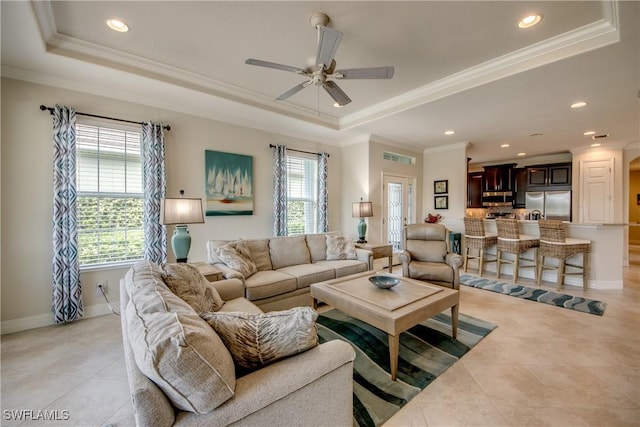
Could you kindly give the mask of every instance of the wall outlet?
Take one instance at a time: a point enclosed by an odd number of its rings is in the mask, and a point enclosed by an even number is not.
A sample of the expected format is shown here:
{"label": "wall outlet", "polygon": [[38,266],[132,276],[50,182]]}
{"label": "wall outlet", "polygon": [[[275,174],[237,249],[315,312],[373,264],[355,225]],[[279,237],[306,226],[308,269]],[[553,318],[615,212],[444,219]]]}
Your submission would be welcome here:
{"label": "wall outlet", "polygon": [[97,297],[98,296],[103,296],[100,287],[102,287],[102,292],[103,290],[105,295],[106,294],[108,293],[108,281],[104,280],[97,283],[95,288]]}

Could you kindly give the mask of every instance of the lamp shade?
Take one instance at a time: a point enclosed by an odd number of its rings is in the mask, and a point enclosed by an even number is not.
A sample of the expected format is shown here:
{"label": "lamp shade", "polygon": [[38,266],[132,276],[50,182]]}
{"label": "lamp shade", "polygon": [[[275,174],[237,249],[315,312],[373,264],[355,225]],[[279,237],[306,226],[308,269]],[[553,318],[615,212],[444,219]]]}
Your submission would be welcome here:
{"label": "lamp shade", "polygon": [[361,201],[359,202],[354,202],[352,205],[352,217],[357,218],[372,217],[373,215],[372,202],[367,202]]}
{"label": "lamp shade", "polygon": [[166,198],[161,200],[160,223],[164,225],[177,224],[183,224],[204,223],[202,203],[202,199],[192,198]]}

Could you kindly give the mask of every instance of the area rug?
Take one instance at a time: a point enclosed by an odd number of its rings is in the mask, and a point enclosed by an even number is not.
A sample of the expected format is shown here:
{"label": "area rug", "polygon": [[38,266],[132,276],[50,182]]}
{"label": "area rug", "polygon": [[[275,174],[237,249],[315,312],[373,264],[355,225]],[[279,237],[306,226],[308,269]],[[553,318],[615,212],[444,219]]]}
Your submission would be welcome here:
{"label": "area rug", "polygon": [[503,282],[475,276],[465,275],[460,275],[460,283],[463,285],[477,288],[534,301],[601,316],[603,315],[606,307],[606,303],[601,301],[584,298],[551,291],[539,288],[534,288],[507,282]]}
{"label": "area rug", "polygon": [[498,325],[459,313],[457,340],[451,337],[451,319],[448,312],[440,314],[416,326],[401,334],[397,376],[397,381],[391,381],[388,342],[387,334],[367,324],[334,309],[320,315],[317,322],[318,335],[321,343],[335,339],[340,339],[351,344],[356,352],[353,377],[354,381],[353,403],[354,425],[365,426],[377,426],[381,425],[493,330]]}

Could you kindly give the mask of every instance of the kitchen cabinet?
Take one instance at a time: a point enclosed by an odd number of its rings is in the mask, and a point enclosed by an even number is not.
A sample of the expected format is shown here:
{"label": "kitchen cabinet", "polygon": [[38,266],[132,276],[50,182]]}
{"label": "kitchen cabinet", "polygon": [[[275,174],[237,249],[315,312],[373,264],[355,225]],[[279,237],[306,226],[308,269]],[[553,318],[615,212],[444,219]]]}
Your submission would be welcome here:
{"label": "kitchen cabinet", "polygon": [[467,208],[482,208],[482,195],[484,184],[484,172],[473,172],[468,174],[467,187]]}
{"label": "kitchen cabinet", "polygon": [[513,169],[514,181],[513,189],[514,193],[513,200],[513,208],[525,208],[526,204],[526,194],[528,186],[528,172],[526,168],[517,168]]}
{"label": "kitchen cabinet", "polygon": [[512,191],[512,170],[515,164],[503,164],[505,165],[485,166],[484,169],[484,192],[497,192]]}
{"label": "kitchen cabinet", "polygon": [[528,189],[538,190],[545,189],[558,189],[567,190],[571,189],[571,185],[572,163],[560,163],[558,164],[539,165],[527,167],[528,173],[528,179],[527,181]]}

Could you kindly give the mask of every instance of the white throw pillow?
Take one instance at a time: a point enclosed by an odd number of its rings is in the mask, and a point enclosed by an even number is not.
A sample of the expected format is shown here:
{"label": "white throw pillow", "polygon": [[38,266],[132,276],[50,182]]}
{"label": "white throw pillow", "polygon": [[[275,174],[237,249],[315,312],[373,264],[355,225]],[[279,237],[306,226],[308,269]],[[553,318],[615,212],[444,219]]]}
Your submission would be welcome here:
{"label": "white throw pillow", "polygon": [[216,248],[216,254],[228,267],[241,273],[245,279],[255,274],[258,270],[256,265],[253,261],[249,250],[246,244],[241,239],[240,241],[236,241],[226,245]]}
{"label": "white throw pillow", "polygon": [[326,260],[353,260],[357,259],[357,255],[354,241],[346,237],[342,236],[326,235],[327,249]]}
{"label": "white throw pillow", "polygon": [[204,312],[199,314],[218,334],[230,352],[234,361],[238,367],[246,369],[256,369],[286,357],[300,353],[318,345],[316,322],[318,313],[310,307],[297,307],[289,310],[261,313],[217,312]]}

